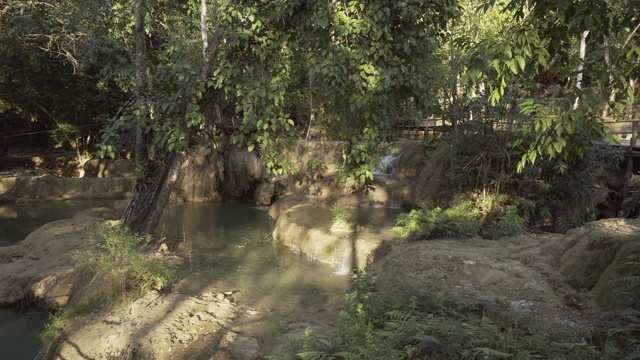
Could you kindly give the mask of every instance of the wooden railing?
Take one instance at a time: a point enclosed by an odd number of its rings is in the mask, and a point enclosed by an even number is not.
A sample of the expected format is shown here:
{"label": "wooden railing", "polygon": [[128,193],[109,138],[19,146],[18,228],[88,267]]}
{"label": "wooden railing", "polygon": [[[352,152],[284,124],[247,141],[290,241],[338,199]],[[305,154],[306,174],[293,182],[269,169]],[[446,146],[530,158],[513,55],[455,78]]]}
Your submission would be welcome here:
{"label": "wooden railing", "polygon": [[400,137],[412,139],[421,139],[433,134],[440,133],[446,132],[446,128],[451,126],[446,124],[443,119],[433,117],[420,120],[416,123],[404,123],[404,122],[396,124],[396,128],[400,133]]}
{"label": "wooden railing", "polygon": [[[400,133],[400,137],[411,139],[422,139],[428,136],[436,136],[444,133],[453,131],[453,127],[448,119],[446,122],[443,118],[430,117],[421,120],[416,123],[400,123],[396,124],[396,128]],[[509,131],[513,120],[509,121],[507,118],[499,117],[488,117],[486,116],[481,119],[475,119],[471,120],[467,114],[463,114],[457,117],[458,130],[467,133],[487,133],[495,130],[502,131]]]}
{"label": "wooden railing", "polygon": [[640,146],[640,142],[637,141],[640,134],[640,119],[630,119],[626,120],[614,121],[610,121],[604,122],[614,134],[620,136],[620,144],[615,143],[611,142],[608,144],[616,146],[628,147],[632,149]]}
{"label": "wooden railing", "polygon": [[[400,132],[400,136],[404,138],[415,139],[420,139],[431,136],[453,131],[450,121],[446,121],[442,118],[430,117],[419,121],[418,123],[402,123],[396,124],[396,129]],[[620,143],[608,142],[609,145],[633,148],[640,148],[640,119],[627,119],[629,120],[611,121],[606,121],[605,124],[611,129],[612,133],[620,137]],[[461,131],[475,133],[495,130],[502,131],[506,131],[510,129],[510,122],[505,118],[486,118],[481,121],[470,121],[469,118],[461,117],[457,120]]]}

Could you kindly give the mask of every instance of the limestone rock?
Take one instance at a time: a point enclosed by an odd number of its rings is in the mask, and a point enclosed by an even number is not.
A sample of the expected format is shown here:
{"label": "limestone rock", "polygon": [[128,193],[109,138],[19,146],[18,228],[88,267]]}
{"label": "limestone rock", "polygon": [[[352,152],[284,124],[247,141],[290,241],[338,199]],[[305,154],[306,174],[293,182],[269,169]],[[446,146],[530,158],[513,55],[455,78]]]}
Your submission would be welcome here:
{"label": "limestone rock", "polygon": [[388,241],[398,236],[387,229],[376,229],[360,228],[358,232],[331,233],[330,229],[332,225],[332,215],[329,207],[318,205],[298,205],[288,210],[278,218],[273,234],[274,240],[290,248],[294,251],[302,253],[316,261],[329,264],[343,272],[347,273],[354,268],[363,269],[377,257],[384,240]]}
{"label": "limestone rock", "polygon": [[223,188],[231,196],[239,198],[244,197],[250,194],[256,183],[264,177],[265,171],[257,152],[250,152],[245,149],[230,147],[225,154],[225,166]]}
{"label": "limestone rock", "polygon": [[33,177],[12,177],[0,179],[0,200],[21,201],[30,201],[41,200],[45,201],[58,200],[85,199],[125,199],[130,197],[133,183],[131,179],[122,177],[110,178],[61,178],[50,175],[44,175]]}
{"label": "limestone rock", "polygon": [[182,169],[180,176],[174,188],[172,195],[172,201],[205,202],[218,202],[223,200],[220,189],[220,176],[223,170],[221,162],[222,154],[205,146],[198,146],[190,152],[190,154]]}
{"label": "limestone rock", "polygon": [[118,215],[109,209],[93,209],[78,213],[74,218],[55,221],[41,227],[26,237],[24,241],[12,246],[0,248],[0,305],[9,305],[26,300],[33,302],[44,308],[58,308],[66,305],[79,289],[73,286],[81,275],[79,271],[75,269],[77,262],[73,255],[76,250],[84,249],[93,242],[89,229],[99,222],[103,222]]}
{"label": "limestone rock", "polygon": [[640,259],[640,220],[612,218],[589,223],[579,228],[569,231],[566,237],[571,246],[564,252],[559,260],[560,266],[558,279],[567,283],[582,292],[588,292],[593,296],[600,306],[606,310],[621,309],[632,304],[634,300],[640,297],[640,289],[635,288],[635,293],[627,289],[628,283],[620,280],[622,277],[632,275],[632,268],[624,267],[626,263]]}
{"label": "limestone rock", "polygon": [[95,177],[99,178],[112,177],[127,177],[132,178],[135,170],[135,161],[124,159],[91,159],[86,162],[83,167],[85,177]]}
{"label": "limestone rock", "polygon": [[275,186],[272,182],[268,181],[262,181],[256,189],[254,196],[254,200],[257,206],[267,206],[271,205],[273,197],[275,196]]}
{"label": "limestone rock", "polygon": [[[228,330],[220,343],[220,348],[225,355],[229,355],[229,358],[236,360],[251,360],[260,358],[258,341],[254,338],[244,336]],[[219,354],[215,359],[221,357]]]}
{"label": "limestone rock", "polygon": [[191,295],[174,293],[162,294],[151,292],[134,301],[128,308],[102,313],[95,312],[81,320],[66,334],[51,355],[55,359],[68,359],[79,358],[78,353],[90,359],[132,358],[161,360],[194,358],[208,349],[215,348],[230,349],[236,358],[241,359],[258,358],[244,356],[256,353],[257,343],[254,339],[242,337],[228,330],[235,315],[235,308],[230,302],[218,299],[215,292],[205,289],[202,293]]}

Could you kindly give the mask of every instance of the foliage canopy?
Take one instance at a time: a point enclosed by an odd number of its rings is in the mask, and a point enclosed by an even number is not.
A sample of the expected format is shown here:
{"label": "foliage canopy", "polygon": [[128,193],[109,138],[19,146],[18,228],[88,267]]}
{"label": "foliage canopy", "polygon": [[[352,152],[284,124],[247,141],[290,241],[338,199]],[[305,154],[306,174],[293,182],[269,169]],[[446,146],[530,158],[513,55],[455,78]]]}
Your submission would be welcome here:
{"label": "foliage canopy", "polygon": [[[138,142],[140,178],[148,184],[165,182],[157,173],[197,140],[215,147],[228,142],[259,152],[267,168],[277,174],[292,170],[282,151],[296,140],[314,135],[343,141],[343,176],[362,186],[371,181],[378,146],[397,137],[396,126],[434,115],[442,117],[455,132],[482,122],[493,128],[496,118],[508,118],[507,131],[522,130],[509,138],[516,149],[528,138],[520,156],[518,171],[547,158],[566,168],[570,154],[582,156],[593,141],[617,139],[604,120],[633,119],[640,71],[639,2],[633,1],[590,0],[586,1],[491,0],[313,1],[259,2],[228,0],[193,2],[122,0],[110,2],[71,0],[51,2],[10,0],[2,3],[0,26],[0,117],[43,123],[61,145],[68,143],[79,152],[93,152],[99,138],[98,156],[118,156]],[[147,81],[141,86],[136,80],[143,75]],[[207,48],[216,50],[207,58]]]}

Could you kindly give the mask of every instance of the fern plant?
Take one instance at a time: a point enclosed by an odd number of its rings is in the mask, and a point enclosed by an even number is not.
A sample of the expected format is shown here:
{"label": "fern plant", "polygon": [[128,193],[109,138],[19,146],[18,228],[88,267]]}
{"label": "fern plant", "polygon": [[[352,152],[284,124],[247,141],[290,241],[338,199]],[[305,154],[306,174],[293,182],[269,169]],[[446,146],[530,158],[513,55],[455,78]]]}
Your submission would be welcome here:
{"label": "fern plant", "polygon": [[623,266],[628,273],[619,280],[626,284],[625,295],[631,297],[630,305],[625,309],[614,313],[618,325],[612,328],[608,332],[608,339],[607,354],[610,358],[629,359],[640,359],[640,261],[628,261]]}
{"label": "fern plant", "polygon": [[421,300],[414,296],[404,300],[396,298],[397,302],[393,304],[383,301],[375,295],[375,289],[368,276],[361,274],[355,277],[355,291],[348,295],[349,305],[341,314],[336,336],[332,341],[317,339],[312,332],[307,331],[303,348],[297,355],[299,359],[320,360],[335,360],[352,359],[356,360],[399,359],[467,359],[471,360],[504,359],[602,359],[604,353],[584,341],[576,333],[561,334],[538,323],[527,326],[502,325],[489,317],[460,312],[461,304],[444,300],[439,293]]}
{"label": "fern plant", "polygon": [[505,207],[505,214],[492,224],[492,235],[494,239],[499,239],[503,237],[520,234],[526,232],[527,228],[525,223],[525,219],[519,215],[515,206],[511,205]]}

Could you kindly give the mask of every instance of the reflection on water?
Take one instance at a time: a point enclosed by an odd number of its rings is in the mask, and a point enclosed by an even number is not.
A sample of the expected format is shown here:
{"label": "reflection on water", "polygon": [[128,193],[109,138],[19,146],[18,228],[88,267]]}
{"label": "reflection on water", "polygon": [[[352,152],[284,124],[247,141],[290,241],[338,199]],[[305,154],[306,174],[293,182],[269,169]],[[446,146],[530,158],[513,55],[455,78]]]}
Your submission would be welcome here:
{"label": "reflection on water", "polygon": [[4,359],[21,360],[30,360],[35,358],[41,350],[41,342],[38,335],[44,330],[44,324],[48,318],[48,313],[44,312],[27,314],[23,314],[7,309],[0,309],[0,358]]}
{"label": "reflection on water", "polygon": [[234,297],[252,301],[262,300],[267,296],[274,302],[295,306],[299,306],[310,302],[324,302],[336,296],[341,298],[348,288],[350,278],[334,274],[334,270],[328,266],[314,263],[282,246],[274,244],[271,235],[274,223],[268,216],[264,209],[236,203],[212,204],[185,203],[170,206],[166,211],[159,230],[170,239],[179,238],[180,242],[177,253],[187,259],[193,274],[183,290],[196,292],[207,285],[219,281],[240,292]]}

